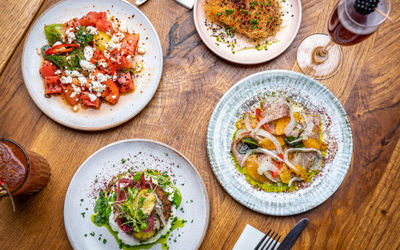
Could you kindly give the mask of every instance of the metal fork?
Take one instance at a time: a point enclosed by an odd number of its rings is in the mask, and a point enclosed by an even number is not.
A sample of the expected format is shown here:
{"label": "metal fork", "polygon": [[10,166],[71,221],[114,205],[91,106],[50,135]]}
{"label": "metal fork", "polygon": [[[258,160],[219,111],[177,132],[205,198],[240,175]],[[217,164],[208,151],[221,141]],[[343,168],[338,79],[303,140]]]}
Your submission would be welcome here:
{"label": "metal fork", "polygon": [[[270,229],[260,241],[257,245],[254,250],[274,250],[277,246],[277,242],[278,244],[279,240],[281,237],[279,234],[274,232]],[[271,235],[269,234],[272,233]]]}

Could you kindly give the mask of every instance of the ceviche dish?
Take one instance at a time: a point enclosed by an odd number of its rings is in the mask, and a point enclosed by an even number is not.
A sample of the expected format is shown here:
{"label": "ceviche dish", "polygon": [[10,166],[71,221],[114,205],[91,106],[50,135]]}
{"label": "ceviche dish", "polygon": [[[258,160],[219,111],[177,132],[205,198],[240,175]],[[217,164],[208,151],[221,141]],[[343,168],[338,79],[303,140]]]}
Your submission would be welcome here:
{"label": "ceviche dish", "polygon": [[176,210],[182,201],[182,197],[179,189],[175,187],[166,173],[161,173],[155,170],[147,170],[136,172],[128,172],[120,175],[113,178],[104,189],[99,192],[94,209],[95,214],[92,215],[92,221],[98,226],[105,226],[116,239],[120,248],[129,249],[134,246],[150,247],[161,242],[163,250],[168,245],[166,244],[169,233],[178,227],[182,227],[186,221],[176,217]]}
{"label": "ceviche dish", "polygon": [[311,111],[301,104],[294,101],[279,93],[273,93],[251,107],[235,124],[236,128],[231,147],[232,156],[238,170],[245,175],[247,181],[254,187],[270,192],[282,192],[295,190],[312,180],[315,175],[319,173],[324,163],[328,146],[325,140],[323,125],[321,117],[316,111]]}
{"label": "ceviche dish", "polygon": [[103,102],[113,105],[117,104],[121,94],[128,94],[135,91],[134,76],[142,71],[143,64],[134,60],[136,54],[145,54],[145,49],[138,46],[140,34],[129,33],[127,29],[121,29],[118,18],[108,17],[106,12],[90,12],[80,18],[74,18],[64,23],[51,24],[44,26],[44,32],[49,44],[42,47],[40,53],[43,57],[43,62],[40,72],[44,80],[45,97],[61,95],[66,102],[73,107],[73,111],[78,111],[80,107],[98,109]]}

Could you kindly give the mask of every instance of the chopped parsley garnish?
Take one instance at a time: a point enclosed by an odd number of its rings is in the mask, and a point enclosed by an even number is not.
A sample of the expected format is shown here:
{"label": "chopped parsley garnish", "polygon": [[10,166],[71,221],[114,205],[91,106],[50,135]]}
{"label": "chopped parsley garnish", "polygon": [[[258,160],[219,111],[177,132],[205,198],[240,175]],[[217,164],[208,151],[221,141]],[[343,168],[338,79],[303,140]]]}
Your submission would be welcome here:
{"label": "chopped parsley garnish", "polygon": [[255,1],[253,2],[248,3],[250,4],[251,8],[254,8],[257,4],[257,2]]}
{"label": "chopped parsley garnish", "polygon": [[232,9],[226,9],[225,11],[225,15],[228,16],[234,13],[234,10]]}

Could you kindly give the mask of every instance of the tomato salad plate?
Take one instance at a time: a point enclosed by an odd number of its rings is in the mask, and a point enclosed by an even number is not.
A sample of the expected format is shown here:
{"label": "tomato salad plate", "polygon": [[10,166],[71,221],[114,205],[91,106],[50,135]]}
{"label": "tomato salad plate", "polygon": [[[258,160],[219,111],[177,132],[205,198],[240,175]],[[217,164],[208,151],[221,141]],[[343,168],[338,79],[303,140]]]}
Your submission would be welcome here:
{"label": "tomato salad plate", "polygon": [[296,72],[280,70],[271,70],[252,75],[238,82],[221,99],[214,111],[209,122],[207,138],[207,149],[213,172],[222,186],[234,199],[253,210],[266,214],[284,216],[305,212],[319,205],[331,196],[341,184],[351,163],[353,143],[351,129],[345,110],[335,96],[324,86],[312,78]]}
{"label": "tomato salad plate", "polygon": [[253,1],[247,0],[196,0],[194,6],[194,20],[196,28],[202,40],[209,49],[222,58],[229,61],[240,64],[256,64],[266,62],[273,59],[281,54],[288,48],[295,38],[299,29],[302,17],[302,8],[300,0],[284,1],[286,0],[257,0]]}
{"label": "tomato salad plate", "polygon": [[66,0],[51,7],[41,15],[30,30],[24,46],[22,65],[24,80],[29,93],[35,103],[44,113],[57,122],[69,127],[82,130],[98,130],[110,128],[126,122],[142,110],[152,98],[159,84],[162,72],[162,49],[157,33],[147,17],[138,9],[129,3],[121,0],[78,1]]}
{"label": "tomato salad plate", "polygon": [[64,221],[67,234],[71,244],[74,249],[179,249],[194,249],[199,248],[208,228],[209,216],[209,203],[207,191],[200,175],[190,161],[176,150],[159,142],[142,139],[131,139],[115,142],[97,151],[85,161],[77,171],[71,181],[66,195],[64,207]]}

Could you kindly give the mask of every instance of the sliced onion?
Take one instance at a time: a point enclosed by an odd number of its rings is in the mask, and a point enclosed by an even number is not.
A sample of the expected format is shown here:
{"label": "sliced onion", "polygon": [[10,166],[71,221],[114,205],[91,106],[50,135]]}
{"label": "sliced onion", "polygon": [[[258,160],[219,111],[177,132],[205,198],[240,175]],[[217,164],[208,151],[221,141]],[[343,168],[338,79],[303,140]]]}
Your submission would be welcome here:
{"label": "sliced onion", "polygon": [[294,152],[315,152],[317,156],[314,160],[313,165],[309,168],[314,171],[318,169],[322,162],[322,155],[320,151],[316,149],[312,148],[291,148],[287,150],[286,150],[284,154],[284,158],[285,164],[291,168],[296,171],[298,171],[296,167],[289,161],[288,157],[289,153]]}
{"label": "sliced onion", "polygon": [[235,136],[234,140],[232,144],[236,144],[243,138],[250,135],[250,131],[247,131],[243,129],[239,129],[241,130],[238,130]]}
{"label": "sliced onion", "polygon": [[256,132],[256,136],[261,136],[267,139],[268,139],[273,143],[278,154],[281,154],[282,152],[282,148],[279,142],[276,137],[275,137],[271,134],[268,132],[264,130],[259,130]]}
{"label": "sliced onion", "polygon": [[313,130],[314,126],[314,124],[312,120],[306,115],[304,115],[304,116],[306,127],[301,135],[301,137],[303,140],[307,140],[308,138],[311,134]]}
{"label": "sliced onion", "polygon": [[244,118],[245,126],[248,131],[251,131],[252,128],[251,125],[249,118],[249,113],[245,113]]}
{"label": "sliced onion", "polygon": [[259,121],[256,127],[253,131],[253,133],[257,132],[261,127],[263,125],[270,122],[271,120],[269,119],[272,119],[268,116],[265,116],[264,118]]}
{"label": "sliced onion", "polygon": [[256,153],[266,154],[267,155],[274,158],[274,159],[278,161],[283,162],[283,160],[273,152],[269,150],[259,147],[258,148],[250,150],[247,152],[241,162],[239,163],[242,168],[244,164],[248,157],[253,154]]}
{"label": "sliced onion", "polygon": [[283,162],[283,160],[277,155],[273,152],[264,148],[260,148],[260,147],[256,149],[253,149],[258,153],[262,153],[270,156],[276,160],[280,162]]}
{"label": "sliced onion", "polygon": [[296,122],[295,117],[294,119],[293,109],[291,105],[289,103],[285,102],[285,103],[288,107],[289,109],[290,119],[291,119],[287,126],[286,125],[285,131],[285,135],[289,136],[290,134],[293,130],[295,126]]}
{"label": "sliced onion", "polygon": [[257,170],[259,175],[261,175],[268,171],[275,172],[280,170],[269,160],[269,156],[267,160],[264,160],[265,157],[259,157],[259,166]]}
{"label": "sliced onion", "polygon": [[292,178],[291,178],[288,184],[289,188],[291,186],[294,181],[300,181],[303,179],[298,177],[294,177]]}

